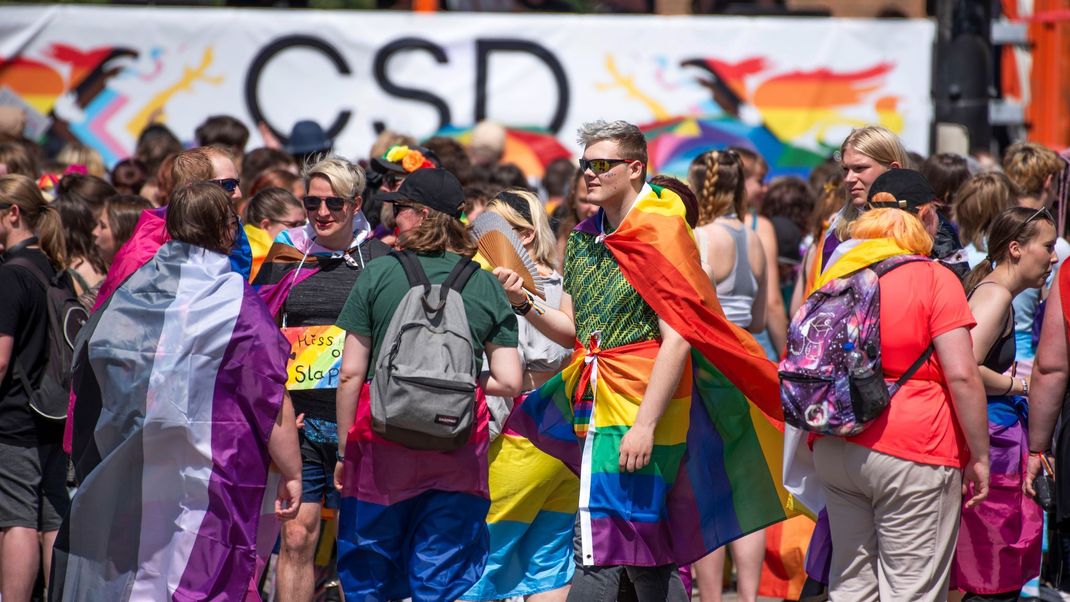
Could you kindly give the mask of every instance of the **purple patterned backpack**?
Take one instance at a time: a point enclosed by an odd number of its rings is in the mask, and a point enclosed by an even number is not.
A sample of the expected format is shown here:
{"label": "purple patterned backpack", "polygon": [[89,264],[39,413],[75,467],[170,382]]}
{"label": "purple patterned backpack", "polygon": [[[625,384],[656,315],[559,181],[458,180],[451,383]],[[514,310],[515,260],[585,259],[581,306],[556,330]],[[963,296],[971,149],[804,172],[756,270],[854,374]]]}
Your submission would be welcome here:
{"label": "purple patterned backpack", "polygon": [[893,383],[886,383],[881,365],[880,302],[879,278],[893,269],[910,262],[932,260],[920,255],[901,255],[890,258],[829,282],[810,296],[794,317],[789,327],[786,357],[780,364],[781,399],[786,422],[802,430],[828,435],[847,436],[858,434],[882,413],[898,389],[927,361],[933,350],[931,345],[903,376]]}

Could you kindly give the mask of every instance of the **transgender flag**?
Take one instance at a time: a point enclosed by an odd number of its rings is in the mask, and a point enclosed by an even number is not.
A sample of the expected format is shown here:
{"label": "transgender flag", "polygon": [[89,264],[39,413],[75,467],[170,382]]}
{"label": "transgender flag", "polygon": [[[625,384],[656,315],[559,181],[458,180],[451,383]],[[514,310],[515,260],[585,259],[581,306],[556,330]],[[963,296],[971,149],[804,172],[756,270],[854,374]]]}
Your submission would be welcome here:
{"label": "transgender flag", "polygon": [[274,500],[274,489],[265,494],[270,460],[266,445],[283,400],[288,348],[264,304],[224,255],[172,240],[127,279],[93,315],[78,339],[74,367],[73,458],[80,485],[56,542],[51,600],[243,600],[250,594],[257,563],[257,546],[274,542],[273,522],[260,519]]}

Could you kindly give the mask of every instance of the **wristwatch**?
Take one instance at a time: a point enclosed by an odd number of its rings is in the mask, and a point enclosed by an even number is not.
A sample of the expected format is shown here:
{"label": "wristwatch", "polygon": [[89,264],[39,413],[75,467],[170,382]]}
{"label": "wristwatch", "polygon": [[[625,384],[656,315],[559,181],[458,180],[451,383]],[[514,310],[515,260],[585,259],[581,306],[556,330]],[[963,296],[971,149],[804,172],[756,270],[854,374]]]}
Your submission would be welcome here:
{"label": "wristwatch", "polygon": [[337,462],[344,462],[344,454],[340,451],[336,450],[336,458]]}

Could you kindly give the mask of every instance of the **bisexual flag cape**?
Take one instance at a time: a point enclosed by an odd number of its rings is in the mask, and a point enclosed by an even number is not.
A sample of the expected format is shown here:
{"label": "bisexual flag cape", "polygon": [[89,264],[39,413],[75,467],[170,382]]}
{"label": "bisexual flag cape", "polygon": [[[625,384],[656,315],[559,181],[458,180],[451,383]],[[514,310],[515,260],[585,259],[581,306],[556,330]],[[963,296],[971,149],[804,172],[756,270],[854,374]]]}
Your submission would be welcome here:
{"label": "bisexual flag cape", "polygon": [[284,397],[287,347],[264,304],[224,255],[171,240],[109,296],[82,330],[75,352],[72,387],[78,401],[69,420],[73,433],[73,460],[80,485],[55,543],[51,600],[245,600],[257,567],[258,545],[270,548],[277,532],[260,514],[271,514],[275,489],[266,490],[270,461],[267,444]]}
{"label": "bisexual flag cape", "polygon": [[[620,472],[618,465],[621,439],[632,423],[651,373],[659,342],[648,341],[601,351],[597,346],[578,347],[571,365],[524,401],[512,415],[509,425],[580,474],[579,517],[583,565],[684,565],[741,536],[787,518],[789,497],[781,485],[782,423],[777,372],[751,335],[726,320],[709,278],[702,269],[693,236],[684,221],[684,203],[670,190],[647,186],[615,232],[600,233],[602,212],[578,225],[573,236],[595,236],[610,250],[625,278],[655,312],[692,345],[691,360],[657,428],[650,465],[635,473]],[[589,406],[573,401],[590,385],[595,399]]]}
{"label": "bisexual flag cape", "polygon": [[[120,286],[135,272],[153,258],[162,245],[171,239],[165,227],[166,206],[143,211],[131,237],[117,252],[100,287],[93,309],[94,312],[100,309],[107,301],[115,290]],[[232,270],[248,278],[252,262],[250,246],[243,229],[239,229],[232,252],[229,257]],[[63,446],[67,454],[71,453],[72,423],[68,418],[65,428]],[[68,417],[72,416],[74,409],[74,399],[72,395],[68,410]]]}
{"label": "bisexual flag cape", "polygon": [[278,316],[286,299],[293,287],[320,271],[320,259],[350,257],[356,261],[364,262],[358,247],[371,236],[370,225],[362,212],[357,211],[352,220],[353,241],[345,251],[330,250],[317,243],[312,224],[281,231],[258,267],[257,274],[253,281],[260,295],[274,316]]}

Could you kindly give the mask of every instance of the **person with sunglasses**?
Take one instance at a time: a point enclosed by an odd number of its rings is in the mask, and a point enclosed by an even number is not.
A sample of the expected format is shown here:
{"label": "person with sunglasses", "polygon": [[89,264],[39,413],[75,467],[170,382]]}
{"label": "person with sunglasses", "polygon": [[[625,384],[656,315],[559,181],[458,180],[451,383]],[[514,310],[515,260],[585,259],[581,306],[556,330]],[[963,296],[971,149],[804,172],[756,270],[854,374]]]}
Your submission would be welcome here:
{"label": "person with sunglasses", "polygon": [[339,509],[340,497],[331,484],[338,448],[335,418],[335,393],[338,383],[338,362],[329,360],[322,371],[315,362],[303,363],[302,356],[331,354],[340,359],[344,332],[334,326],[348,296],[368,262],[391,251],[386,245],[370,236],[371,229],[361,210],[365,181],[364,169],[343,159],[331,156],[305,168],[303,176],[307,191],[303,201],[308,224],[280,231],[254,281],[293,346],[288,386],[301,427],[299,431],[303,466],[303,493],[297,519],[283,526],[277,578],[277,594],[280,602],[311,599],[314,585],[314,555],[320,532],[321,506]]}
{"label": "person with sunglasses", "polygon": [[[384,376],[380,359],[391,354],[391,325],[412,287],[408,275],[420,270],[427,286],[444,283],[460,270],[475,268],[469,261],[477,247],[460,218],[465,195],[459,181],[448,171],[436,168],[415,170],[395,193],[387,193],[383,201],[393,204],[398,225],[401,253],[372,261],[351,292],[336,325],[346,330],[340,381],[337,391],[337,416],[340,453],[333,481],[344,497],[339,520],[339,571],[346,600],[456,600],[479,578],[487,560],[489,541],[486,523],[488,508],[488,410],[483,395],[514,397],[521,389],[522,371],[519,357],[517,320],[501,286],[488,271],[475,269],[458,291],[469,331],[471,359],[479,378],[472,402],[469,435],[452,450],[416,449],[389,436],[390,427],[373,421],[369,388]],[[444,385],[432,376],[455,363],[446,357],[424,365],[428,378],[405,375],[425,390],[429,407]],[[434,422],[449,421],[453,416],[437,413]],[[433,334],[438,341],[446,335]]]}
{"label": "person with sunglasses", "polygon": [[[958,277],[938,261],[917,260],[905,263],[880,278],[880,354],[885,380],[896,379],[919,365],[880,414],[860,433],[851,437],[823,436],[812,441],[813,466],[826,503],[827,520],[819,522],[808,555],[809,568],[815,555],[828,554],[828,574],[810,576],[829,579],[829,600],[947,600],[961,507],[972,508],[983,501],[989,493],[989,438],[986,426],[984,388],[972,351],[970,331],[976,324]],[[892,168],[871,182],[866,211],[852,222],[849,234],[815,284],[817,288],[867,266],[906,255],[930,256],[937,224],[931,187],[918,171]],[[814,545],[831,538],[831,549]]]}
{"label": "person with sunglasses", "polygon": [[[720,493],[726,481],[716,478],[690,479],[690,466],[760,466],[759,448],[742,445],[743,429],[714,429],[712,422],[758,410],[741,396],[721,398],[700,383],[703,366],[714,366],[729,378],[726,390],[747,390],[747,395],[779,410],[774,372],[761,350],[718,309],[714,287],[703,269],[687,223],[684,201],[670,189],[646,184],[647,146],[641,130],[631,123],[597,121],[584,124],[577,137],[584,150],[579,166],[587,189],[586,201],[600,207],[596,214],[577,225],[567,240],[561,308],[555,309],[535,299],[516,307],[534,327],[561,346],[574,345],[573,363],[513,409],[510,427],[579,472],[581,493],[573,543],[575,572],[567,598],[573,602],[608,602],[629,591],[641,602],[690,600],[676,567],[700,559],[724,543],[784,518],[780,501],[769,496],[776,482],[752,469],[753,480],[732,493],[746,498],[754,514],[741,521]],[[515,273],[503,282],[512,295]]]}
{"label": "person with sunglasses", "polygon": [[[1023,493],[1022,477],[1026,470],[1029,380],[1016,375],[1012,299],[1025,289],[1042,287],[1056,265],[1054,220],[1046,208],[1035,210],[1016,206],[1005,210],[994,218],[988,232],[988,256],[970,272],[965,282],[970,307],[977,322],[971,332],[974,352],[988,399],[988,419],[990,448],[1000,450],[1000,454],[993,456],[991,470],[1001,482],[980,505],[963,509],[952,582],[960,590],[967,592],[964,600],[1016,600],[1022,587],[1040,572],[1042,518],[1040,507]],[[992,516],[1004,516],[1009,509],[1016,514],[1015,520],[1003,521],[997,530],[992,527]],[[1015,559],[1004,558],[1002,550],[1014,550]]]}
{"label": "person with sunglasses", "polygon": [[[303,227],[307,222],[307,215],[304,205],[289,189],[278,187],[266,187],[255,193],[245,206],[244,217],[245,224],[244,229],[250,245],[253,264],[249,278],[254,281],[277,235],[284,230]],[[280,172],[289,176],[289,172]],[[302,182],[302,195],[304,194]]]}
{"label": "person with sunglasses", "polygon": [[389,145],[381,156],[372,157],[370,162],[371,170],[368,178],[378,194],[372,198],[368,210],[374,212],[374,217],[377,221],[376,235],[387,244],[393,245],[397,239],[397,225],[394,220],[394,206],[390,203],[380,203],[378,195],[396,192],[407,177],[416,170],[441,167],[441,162],[433,151],[425,147],[400,143]]}

